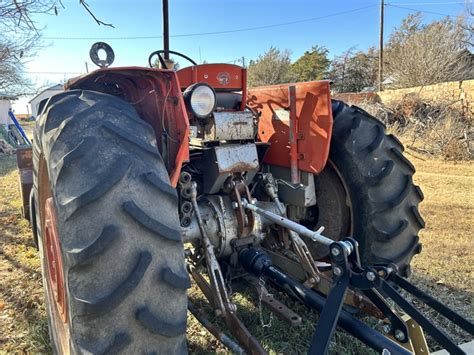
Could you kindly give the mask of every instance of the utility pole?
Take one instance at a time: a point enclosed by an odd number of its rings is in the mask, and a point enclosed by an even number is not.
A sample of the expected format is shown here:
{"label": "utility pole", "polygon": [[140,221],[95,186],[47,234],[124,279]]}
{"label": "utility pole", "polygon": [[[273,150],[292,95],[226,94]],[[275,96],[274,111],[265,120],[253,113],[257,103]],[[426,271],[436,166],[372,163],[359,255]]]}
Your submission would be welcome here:
{"label": "utility pole", "polygon": [[382,85],[383,79],[383,39],[384,17],[384,0],[381,0],[380,9],[380,21],[379,42],[379,62],[378,83],[378,90],[381,91],[383,90],[383,83]]}
{"label": "utility pole", "polygon": [[164,46],[163,48],[165,52],[164,53],[164,58],[165,60],[169,60],[169,17],[168,4],[168,0],[162,0],[163,10],[163,42]]}
{"label": "utility pole", "polygon": [[89,73],[88,65],[87,60],[85,63],[86,73]]}
{"label": "utility pole", "polygon": [[246,68],[244,67],[246,67],[245,64],[245,58],[246,57],[242,56],[242,67]]}

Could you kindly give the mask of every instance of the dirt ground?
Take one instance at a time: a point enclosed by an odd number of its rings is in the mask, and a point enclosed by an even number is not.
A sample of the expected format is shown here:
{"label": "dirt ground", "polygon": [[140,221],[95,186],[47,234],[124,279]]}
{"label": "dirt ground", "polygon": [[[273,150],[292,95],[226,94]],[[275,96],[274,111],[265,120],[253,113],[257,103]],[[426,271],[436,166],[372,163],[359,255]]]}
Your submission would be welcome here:
{"label": "dirt ground", "polygon": [[[474,211],[474,166],[473,162],[454,163],[410,157],[418,169],[415,179],[425,193],[425,200],[420,209],[426,221],[426,229],[422,231],[423,252],[414,259],[412,280],[425,289],[439,297],[443,302],[472,319],[474,315],[473,304],[474,276],[472,267],[474,260],[472,231]],[[16,160],[12,157],[0,156],[0,353],[50,353],[47,323],[43,301],[39,260],[31,237],[28,222],[21,218],[20,201],[17,184]],[[304,316],[305,322],[299,327],[290,328],[274,318],[271,327],[261,327],[256,297],[250,294],[235,294],[235,300],[239,306],[239,314],[270,353],[305,353],[309,344],[317,315],[283,296],[278,297]],[[189,315],[188,340],[191,353],[222,353],[226,351]],[[366,354],[369,350],[342,331],[338,331],[331,347],[331,352],[341,354]],[[459,344],[473,339],[453,326],[447,328]],[[189,297],[197,303],[202,299],[193,288]],[[263,315],[265,322],[269,320],[270,314],[264,310]],[[436,323],[445,324],[442,319],[436,318]]]}

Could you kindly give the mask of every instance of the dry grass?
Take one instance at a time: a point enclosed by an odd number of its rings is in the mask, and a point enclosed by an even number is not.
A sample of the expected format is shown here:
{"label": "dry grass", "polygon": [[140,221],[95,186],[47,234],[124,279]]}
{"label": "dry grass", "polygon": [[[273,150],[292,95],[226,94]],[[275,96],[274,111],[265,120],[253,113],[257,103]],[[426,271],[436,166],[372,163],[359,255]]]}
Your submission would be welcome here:
{"label": "dry grass", "polygon": [[31,233],[28,222],[22,218],[20,213],[21,203],[17,183],[16,160],[12,157],[0,156],[0,293],[0,349],[8,353],[15,352],[50,352],[47,328],[47,321],[43,301],[43,292],[41,284],[40,262],[31,238]]}
{"label": "dry grass", "polygon": [[[474,218],[474,162],[452,163],[430,160],[412,159],[418,170],[414,181],[421,186],[425,195],[425,200],[421,207],[421,212],[426,221],[426,227],[421,234],[421,238],[423,245],[423,252],[415,258],[412,264],[413,272],[412,280],[421,287],[437,297],[444,303],[472,320],[474,316],[473,300],[474,280],[473,266],[474,262],[474,240],[472,234]],[[474,339],[439,316],[434,319],[437,324],[444,325],[458,343],[464,343]],[[437,345],[432,348],[438,349]]]}
{"label": "dry grass", "polygon": [[[472,267],[474,260],[471,230],[474,205],[474,164],[470,162],[459,164],[430,160],[423,160],[411,157],[418,169],[415,179],[425,192],[425,201],[421,207],[427,226],[422,235],[424,250],[413,262],[414,279],[417,284],[435,294],[448,305],[473,319],[472,294],[474,283]],[[29,225],[20,217],[20,202],[17,186],[16,163],[14,157],[0,157],[0,352],[49,352],[46,317],[44,308],[38,257],[30,237]],[[271,328],[261,328],[255,294],[250,292],[234,293],[234,301],[239,305],[239,315],[270,353],[306,353],[318,315],[283,295],[277,297],[305,318],[301,326],[290,328],[274,317]],[[190,314],[188,332],[188,340],[191,353],[201,354],[212,353],[228,353]],[[342,331],[338,331],[331,346],[331,353],[346,354],[368,354],[369,349]],[[473,339],[451,326],[449,330],[459,343]],[[202,296],[194,287],[189,296],[197,303],[203,302]],[[267,321],[271,315],[264,309],[263,317]]]}

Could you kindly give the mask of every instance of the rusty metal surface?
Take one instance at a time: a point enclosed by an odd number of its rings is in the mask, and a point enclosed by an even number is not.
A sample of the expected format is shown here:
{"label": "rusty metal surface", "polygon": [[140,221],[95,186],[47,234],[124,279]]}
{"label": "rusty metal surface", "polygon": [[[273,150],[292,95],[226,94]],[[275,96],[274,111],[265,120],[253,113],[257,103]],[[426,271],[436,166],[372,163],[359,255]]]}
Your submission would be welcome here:
{"label": "rusty metal surface", "polygon": [[[224,313],[218,311],[218,315],[222,316],[228,328],[239,343],[249,354],[262,355],[267,353],[258,341],[248,330],[235,313],[235,309],[228,308]],[[188,269],[196,283],[210,303],[212,303],[216,308],[216,295],[218,291],[208,283],[200,273],[196,269],[189,267]]]}
{"label": "rusty metal surface", "polygon": [[241,181],[237,180],[235,181],[231,181],[231,196],[232,200],[236,203],[236,216],[238,224],[238,234],[239,238],[246,237],[252,232],[254,225],[255,220],[255,216],[252,212],[247,209],[245,209],[242,203],[242,197],[248,201],[252,201],[253,199],[251,195],[247,185]]}
{"label": "rusty metal surface", "polygon": [[292,184],[298,184],[300,181],[298,166],[298,144],[297,140],[298,132],[298,123],[296,113],[296,89],[294,85],[288,87],[289,113],[289,133],[290,155],[290,159],[291,181]]}
{"label": "rusty metal surface", "polygon": [[[258,341],[248,330],[233,311],[224,313],[224,320],[227,326],[239,343],[248,353],[261,355],[267,353]],[[213,290],[210,284],[194,269],[191,270],[191,275],[198,286],[204,294],[209,302],[215,306],[215,290]]]}
{"label": "rusty metal surface", "polygon": [[266,288],[259,280],[254,277],[250,276],[243,277],[250,285],[254,287],[261,300],[262,304],[267,308],[280,319],[286,322],[291,326],[296,326],[301,325],[302,321],[302,317],[282,303],[271,294],[270,294]]}
{"label": "rusty metal surface", "polygon": [[188,309],[199,322],[218,340],[227,347],[234,353],[239,354],[245,354],[244,350],[221,330],[217,326],[210,322],[208,318],[195,306],[193,302],[188,299]]}
{"label": "rusty metal surface", "polygon": [[306,279],[304,283],[306,287],[312,287],[319,283],[321,278],[321,275],[317,266],[313,258],[306,245],[299,235],[292,231],[288,231],[289,235],[292,242],[292,246],[295,252],[298,256],[300,263],[306,274]]}
{"label": "rusty metal surface", "polygon": [[281,111],[289,111],[290,105],[288,87],[294,84],[296,91],[297,149],[298,153],[298,169],[306,172],[318,173],[323,170],[328,157],[332,130],[332,116],[330,90],[328,81],[316,81],[312,82],[268,86],[253,88],[248,90],[247,104],[253,109],[261,113],[259,121],[258,134],[260,141],[272,143],[263,162],[290,168],[291,164],[290,157],[289,114],[283,115]]}
{"label": "rusty metal surface", "polygon": [[253,113],[250,111],[223,111],[221,112],[214,112],[213,116],[208,125],[204,129],[204,136],[203,140],[206,141],[253,140],[256,136],[257,131]]}
{"label": "rusty metal surface", "polygon": [[259,167],[259,163],[257,149],[255,144],[232,144],[213,147],[205,150],[203,158],[203,169],[206,173],[206,177],[204,180],[204,192],[212,194],[218,192],[223,186],[225,181],[234,173],[239,173],[248,172],[248,180],[254,176]]}
{"label": "rusty metal surface", "polygon": [[23,148],[18,148],[16,151],[17,163],[19,170],[19,177],[18,179],[19,189],[22,201],[22,214],[25,219],[29,220],[30,218],[29,212],[30,208],[30,194],[33,184],[33,172],[32,151],[32,147],[27,147]]}
{"label": "rusty metal surface", "polygon": [[33,168],[32,155],[32,146],[28,147],[19,148],[16,150],[16,154],[18,167],[20,169],[31,169]]}
{"label": "rusty metal surface", "polygon": [[225,319],[227,326],[231,329],[232,333],[239,342],[250,354],[255,355],[262,355],[267,353],[262,346],[258,341],[248,330],[235,313],[229,311]]}
{"label": "rusty metal surface", "polygon": [[257,170],[259,166],[256,144],[244,144],[242,145],[226,145],[215,147],[216,160],[218,171],[221,174],[239,172],[246,172],[252,170]]}
{"label": "rusty metal surface", "polygon": [[301,317],[278,300],[272,295],[267,293],[262,293],[262,304],[266,307],[280,319],[286,322],[291,326],[296,326],[301,325],[302,321]]}
{"label": "rusty metal surface", "polygon": [[203,276],[193,267],[188,267],[188,271],[191,275],[196,284],[203,293],[207,300],[212,304],[214,309],[216,306],[214,296],[211,288],[209,284]]}

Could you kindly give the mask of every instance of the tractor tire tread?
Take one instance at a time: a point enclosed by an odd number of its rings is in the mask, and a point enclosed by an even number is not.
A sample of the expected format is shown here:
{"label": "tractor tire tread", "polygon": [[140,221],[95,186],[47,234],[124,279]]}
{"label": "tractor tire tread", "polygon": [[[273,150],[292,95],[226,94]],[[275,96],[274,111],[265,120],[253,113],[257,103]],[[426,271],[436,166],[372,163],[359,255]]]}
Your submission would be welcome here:
{"label": "tractor tire tread", "polygon": [[174,337],[185,334],[186,329],[186,322],[176,323],[169,323],[161,319],[150,311],[148,307],[143,307],[138,309],[136,313],[136,317],[139,322],[153,334],[159,334],[166,337]]}
{"label": "tractor tire tread", "polygon": [[385,125],[365,111],[355,106],[350,106],[333,99],[332,108],[334,119],[333,135],[330,158],[340,172],[347,186],[352,204],[353,234],[360,244],[362,261],[365,264],[384,262],[395,262],[399,267],[401,273],[407,275],[409,271],[409,264],[416,251],[420,249],[418,234],[420,229],[424,227],[424,222],[418,211],[418,206],[424,197],[419,187],[414,185],[412,176],[415,172],[415,167],[403,154],[403,146],[397,138],[385,132]]}
{"label": "tractor tire tread", "polygon": [[[187,308],[184,254],[180,231],[177,193],[171,185],[162,157],[157,148],[154,129],[141,118],[130,104],[114,96],[87,90],[73,90],[51,97],[37,123],[35,151],[35,188],[38,193],[38,161],[44,158],[50,179],[49,183],[55,204],[62,251],[69,312],[71,316],[69,327],[71,338],[70,345],[72,353],[146,353],[155,350],[157,354],[186,353],[185,333]],[[168,269],[167,278],[156,276]]]}

